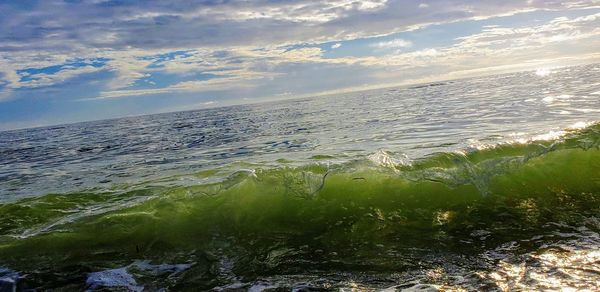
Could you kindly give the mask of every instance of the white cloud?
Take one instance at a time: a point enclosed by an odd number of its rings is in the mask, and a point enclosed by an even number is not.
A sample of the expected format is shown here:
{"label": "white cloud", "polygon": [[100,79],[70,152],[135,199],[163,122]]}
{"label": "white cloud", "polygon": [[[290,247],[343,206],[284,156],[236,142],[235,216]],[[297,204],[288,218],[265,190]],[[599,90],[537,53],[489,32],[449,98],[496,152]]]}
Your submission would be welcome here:
{"label": "white cloud", "polygon": [[559,17],[547,23],[535,26],[531,26],[512,28],[506,28],[494,26],[484,28],[483,32],[465,37],[458,38],[461,47],[468,48],[477,48],[495,46],[500,46],[505,49],[548,45],[548,44],[569,41],[573,41],[600,35],[600,14],[594,14],[571,19],[564,17]]}
{"label": "white cloud", "polygon": [[[358,57],[323,58],[324,51],[317,47],[307,47],[289,50],[283,49],[287,44],[332,42],[331,49],[341,48],[343,40],[360,37],[370,37],[438,23],[510,14],[529,9],[556,9],[595,4],[599,1],[528,1],[502,1],[441,0],[435,3],[435,11],[426,3],[408,5],[402,1],[365,1],[341,0],[321,2],[304,0],[289,2],[259,0],[220,2],[213,5],[170,5],[149,1],[146,6],[130,6],[111,8],[99,8],[84,0],[77,6],[87,18],[83,18],[49,2],[34,9],[38,16],[34,20],[28,12],[7,9],[15,16],[11,20],[0,18],[0,25],[6,28],[0,35],[0,70],[9,88],[38,87],[55,84],[80,74],[97,72],[101,69],[84,67],[64,70],[57,74],[39,75],[38,81],[20,82],[16,70],[33,67],[53,66],[77,57],[105,57],[110,59],[102,69],[115,73],[100,96],[105,98],[176,92],[200,92],[264,86],[267,90],[277,85],[267,85],[269,79],[298,73],[296,67],[306,63],[315,68],[330,66],[353,68],[361,67],[383,82],[402,75],[397,72],[431,67],[430,72],[448,72],[453,70],[469,72],[478,68],[496,67],[539,57],[563,57],[569,55],[568,48],[588,54],[597,42],[583,42],[600,34],[599,15],[591,15],[573,19],[561,18],[535,26],[507,28],[491,25],[484,27],[482,32],[455,40],[457,44],[446,47],[429,48],[405,53],[401,51],[414,45],[411,41],[400,38],[373,43],[370,47],[379,50],[393,50],[395,55]],[[188,81],[162,88],[127,90],[135,82],[157,72],[182,76],[201,73],[217,75],[221,77],[203,81]],[[182,49],[189,53],[163,62],[159,68],[149,68],[159,54],[168,53]],[[47,38],[41,43],[30,28],[48,30]],[[20,38],[6,36],[8,31]],[[8,7],[0,3],[0,9]],[[94,25],[78,25],[86,22]]]}
{"label": "white cloud", "polygon": [[402,39],[392,39],[394,40],[380,42],[372,44],[371,47],[374,47],[380,49],[395,49],[408,48],[412,46],[413,45],[410,41]]}
{"label": "white cloud", "polygon": [[65,3],[61,1],[41,1],[26,10],[5,1],[0,4],[0,8],[4,13],[0,14],[0,51],[10,52],[27,50],[48,53],[71,51],[88,48],[111,49],[141,48],[152,49],[247,46],[283,45],[304,42],[322,42],[380,35],[409,30],[416,26],[433,23],[441,23],[513,13],[529,9],[562,9],[571,7],[588,7],[600,4],[599,0],[545,0],[521,1],[517,0],[495,1],[445,0],[436,1],[434,9],[424,9],[428,4],[423,2],[418,5],[409,5],[407,1],[393,0],[369,0],[365,1],[345,0],[317,1],[307,0],[285,1],[270,1],[266,0],[246,1],[242,0],[197,2],[144,1],[143,5],[126,1],[113,5],[106,5],[101,2],[88,0]]}
{"label": "white cloud", "polygon": [[245,74],[241,74],[204,80],[186,81],[175,84],[167,87],[152,89],[141,89],[123,90],[105,91],[100,94],[99,98],[103,99],[108,98],[114,98],[134,96],[152,95],[157,94],[189,92],[197,92],[220,91],[243,87],[252,87],[257,85],[251,82],[257,80],[266,78],[270,74],[254,74],[247,72]]}
{"label": "white cloud", "polygon": [[33,88],[47,86],[52,85],[63,82],[74,77],[82,74],[98,72],[103,69],[90,66],[82,66],[84,67],[69,68],[62,70],[57,73],[53,74],[36,74],[34,79],[27,81],[19,81],[19,88]]}

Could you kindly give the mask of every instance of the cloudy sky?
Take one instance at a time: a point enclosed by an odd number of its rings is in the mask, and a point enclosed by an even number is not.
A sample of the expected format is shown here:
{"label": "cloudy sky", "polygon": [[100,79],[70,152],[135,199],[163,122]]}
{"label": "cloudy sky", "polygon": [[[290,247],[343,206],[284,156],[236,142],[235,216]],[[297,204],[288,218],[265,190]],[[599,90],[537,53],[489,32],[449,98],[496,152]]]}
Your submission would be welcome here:
{"label": "cloudy sky", "polygon": [[347,91],[532,69],[600,62],[600,0],[505,0],[491,1],[469,0],[335,0],[323,1],[301,0],[208,0],[202,1],[130,0],[0,0],[0,130],[149,113],[173,111]]}

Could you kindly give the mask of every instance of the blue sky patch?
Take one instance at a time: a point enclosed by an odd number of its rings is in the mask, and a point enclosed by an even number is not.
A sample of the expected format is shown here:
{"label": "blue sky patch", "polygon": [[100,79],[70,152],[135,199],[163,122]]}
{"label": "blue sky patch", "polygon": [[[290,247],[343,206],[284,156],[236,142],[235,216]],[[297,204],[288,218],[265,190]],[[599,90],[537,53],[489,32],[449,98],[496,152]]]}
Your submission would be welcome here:
{"label": "blue sky patch", "polygon": [[149,60],[154,62],[147,67],[148,68],[160,68],[164,67],[164,63],[170,61],[180,58],[187,58],[193,56],[193,50],[188,50],[190,51],[175,51],[167,53],[141,57],[138,59],[143,60]]}
{"label": "blue sky patch", "polygon": [[110,60],[106,58],[95,58],[93,59],[76,59],[67,62],[63,64],[44,67],[38,68],[31,68],[16,70],[17,74],[20,75],[20,82],[25,82],[39,79],[35,75],[44,74],[51,75],[59,72],[65,70],[84,67],[89,66],[96,68],[101,68]]}
{"label": "blue sky patch", "polygon": [[139,79],[130,87],[126,88],[131,90],[140,89],[165,88],[182,82],[191,81],[200,81],[223,77],[223,76],[211,74],[203,73],[177,74],[173,74],[162,72],[153,72],[148,74],[149,76]]}

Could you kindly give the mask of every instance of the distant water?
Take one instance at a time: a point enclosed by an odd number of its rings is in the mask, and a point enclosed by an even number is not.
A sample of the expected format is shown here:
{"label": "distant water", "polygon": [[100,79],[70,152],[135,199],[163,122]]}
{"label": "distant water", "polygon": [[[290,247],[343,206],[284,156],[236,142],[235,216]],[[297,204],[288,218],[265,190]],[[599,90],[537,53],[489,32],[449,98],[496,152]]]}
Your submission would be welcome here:
{"label": "distant water", "polygon": [[541,74],[527,72],[311,98],[0,132],[0,276],[18,282],[19,287],[75,289],[112,287],[153,290],[236,289],[259,291],[277,288],[300,291],[346,288],[403,290],[412,289],[528,290],[558,287],[600,289],[600,235],[600,64],[556,69]]}

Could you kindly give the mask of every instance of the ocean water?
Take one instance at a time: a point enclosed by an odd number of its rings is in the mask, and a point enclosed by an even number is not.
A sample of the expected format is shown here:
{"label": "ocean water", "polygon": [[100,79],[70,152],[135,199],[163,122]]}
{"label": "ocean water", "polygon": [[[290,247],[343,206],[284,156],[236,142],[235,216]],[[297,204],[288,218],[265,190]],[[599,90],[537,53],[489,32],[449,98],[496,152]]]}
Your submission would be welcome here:
{"label": "ocean water", "polygon": [[318,291],[341,290],[479,290],[600,289],[600,94],[600,64],[553,69],[549,72],[525,72],[336,95],[1,132],[0,133],[0,288],[80,290],[84,289],[133,290]]}

